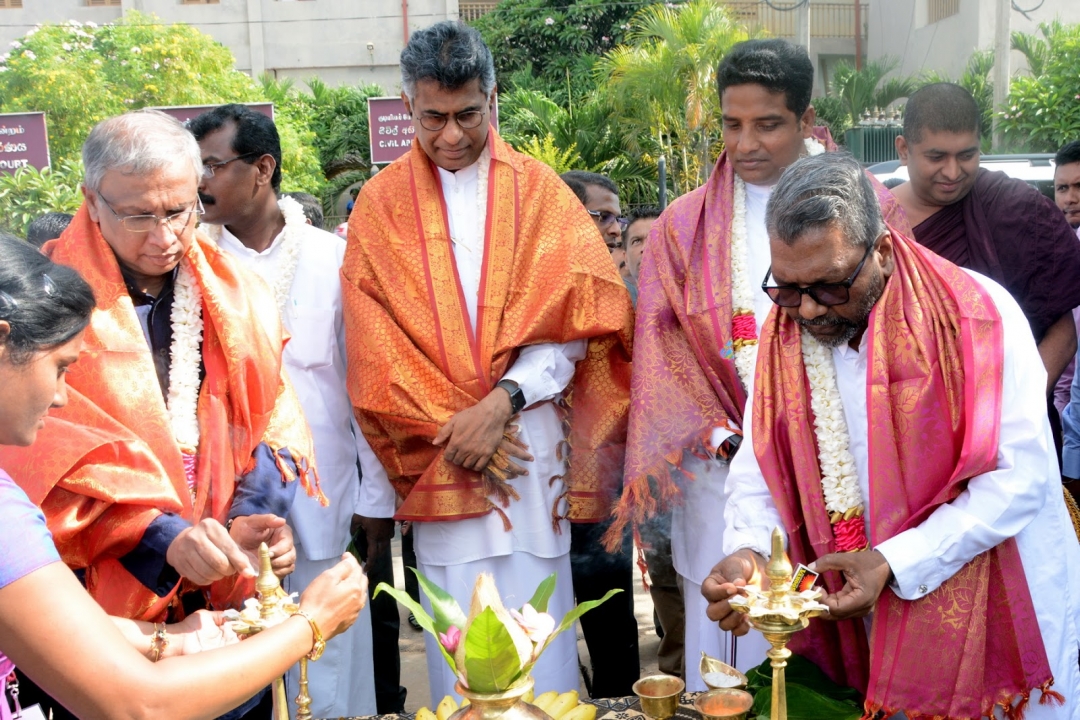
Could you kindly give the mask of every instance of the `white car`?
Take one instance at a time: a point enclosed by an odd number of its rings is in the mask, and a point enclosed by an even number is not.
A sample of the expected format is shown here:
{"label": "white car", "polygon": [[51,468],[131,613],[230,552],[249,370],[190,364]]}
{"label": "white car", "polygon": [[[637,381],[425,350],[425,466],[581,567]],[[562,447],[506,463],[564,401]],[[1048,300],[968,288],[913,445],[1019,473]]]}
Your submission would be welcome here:
{"label": "white car", "polygon": [[[1054,196],[1054,171],[1053,154],[1016,154],[1012,155],[981,155],[980,160],[980,167],[993,171],[1002,171],[1010,177],[1026,181],[1052,200]],[[905,182],[909,179],[907,167],[900,164],[899,159],[870,165],[866,168],[881,182],[890,185],[887,181],[894,178]]]}

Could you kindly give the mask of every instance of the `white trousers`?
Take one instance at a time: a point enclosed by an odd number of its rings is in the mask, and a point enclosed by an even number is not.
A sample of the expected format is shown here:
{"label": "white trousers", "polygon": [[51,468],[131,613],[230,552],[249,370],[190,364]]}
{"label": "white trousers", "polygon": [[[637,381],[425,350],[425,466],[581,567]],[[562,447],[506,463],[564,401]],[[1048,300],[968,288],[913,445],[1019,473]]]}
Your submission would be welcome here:
{"label": "white trousers", "polygon": [[[418,562],[420,572],[437,585],[453,595],[464,612],[468,613],[476,578],[482,571],[492,574],[505,606],[516,610],[529,601],[540,582],[552,573],[557,573],[556,589],[549,602],[548,611],[558,623],[574,605],[569,554],[551,558],[540,558],[526,552],[515,552],[509,555],[485,558],[455,565],[428,566]],[[576,631],[572,627],[552,641],[532,671],[537,695],[550,690],[565,692],[579,688]],[[457,678],[443,657],[435,640],[429,633],[425,633],[426,654],[431,694],[431,709],[445,696],[453,695],[459,703],[461,699],[454,689]],[[421,603],[430,614],[430,604],[421,591]]]}
{"label": "white trousers", "polygon": [[701,586],[689,579],[680,575],[684,600],[685,614],[685,671],[687,692],[698,692],[708,690],[698,671],[702,652],[725,663],[731,664],[732,646],[734,640],[736,660],[734,665],[744,673],[763,662],[770,645],[759,632],[752,630],[745,636],[734,638],[730,632],[721,630],[718,623],[710,620],[706,615],[707,603],[701,592]]}
{"label": "white trousers", "polygon": [[[312,698],[311,711],[315,718],[331,718],[372,715],[376,713],[370,604],[364,608],[354,625],[346,632],[328,641],[323,656],[316,662],[308,662],[309,694]],[[335,558],[313,561],[306,559],[302,550],[298,549],[295,571],[282,582],[287,593],[301,592],[323,571],[336,565],[340,560]],[[286,673],[286,687],[291,717],[296,717],[297,710],[295,701],[299,690],[299,665],[295,665]]]}

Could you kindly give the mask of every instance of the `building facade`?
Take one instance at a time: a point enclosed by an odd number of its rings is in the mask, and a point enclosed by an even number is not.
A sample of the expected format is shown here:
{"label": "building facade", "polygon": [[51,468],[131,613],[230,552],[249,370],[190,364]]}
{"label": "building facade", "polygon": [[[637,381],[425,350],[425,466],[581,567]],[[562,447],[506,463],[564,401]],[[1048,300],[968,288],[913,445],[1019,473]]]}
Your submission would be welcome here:
{"label": "building facade", "polygon": [[[943,73],[954,79],[961,75],[973,51],[977,49],[993,49],[996,26],[996,0],[872,0],[869,10],[868,29],[868,57],[873,58],[891,57],[898,60],[897,72],[902,75],[911,75],[932,70]],[[1080,22],[1080,0],[1037,0],[1033,2],[1015,2],[1010,17],[1010,29],[1035,34],[1039,24],[1057,19],[1067,23]],[[1023,55],[1014,51],[1009,62],[1014,74],[1025,67]],[[1024,13],[1015,9],[1022,6]]]}
{"label": "building facade", "polygon": [[[114,21],[131,10],[155,15],[164,22],[190,24],[213,37],[234,52],[237,69],[257,77],[266,71],[279,78],[292,78],[300,82],[316,75],[330,85],[365,83],[377,83],[389,94],[397,94],[400,84],[398,59],[409,32],[459,16],[459,0],[269,0],[0,0],[0,47],[5,47],[37,24],[72,20],[102,23]],[[471,2],[468,10],[486,3]]]}

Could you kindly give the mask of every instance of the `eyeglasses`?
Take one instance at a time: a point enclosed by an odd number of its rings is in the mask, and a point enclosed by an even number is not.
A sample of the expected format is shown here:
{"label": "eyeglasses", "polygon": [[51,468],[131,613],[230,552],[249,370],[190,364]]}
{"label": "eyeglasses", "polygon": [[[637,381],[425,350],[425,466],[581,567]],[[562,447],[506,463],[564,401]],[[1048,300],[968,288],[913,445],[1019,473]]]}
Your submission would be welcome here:
{"label": "eyeglasses", "polygon": [[877,242],[867,248],[862,259],[850,277],[840,283],[829,283],[817,284],[806,287],[799,287],[794,285],[776,286],[770,286],[766,284],[771,274],[771,265],[762,283],[761,287],[775,304],[781,307],[797,307],[801,305],[803,295],[809,295],[817,304],[827,307],[841,305],[847,303],[850,297],[850,288],[854,283],[860,273],[871,253],[876,248]]}
{"label": "eyeglasses", "polygon": [[424,129],[432,132],[442,130],[452,117],[460,129],[473,129],[481,125],[484,119],[485,110],[470,110],[451,115],[421,114],[418,118],[419,122]]}
{"label": "eyeglasses", "polygon": [[197,198],[192,208],[162,217],[151,214],[122,216],[118,214],[104,196],[99,191],[97,195],[125,229],[129,232],[136,233],[144,233],[151,232],[161,224],[166,224],[174,234],[181,232],[188,226],[193,216],[197,218],[204,213],[201,199]]}
{"label": "eyeglasses", "polygon": [[208,179],[215,176],[215,171],[237,160],[239,160],[261,154],[257,152],[248,152],[225,161],[217,162],[203,162],[203,177]]}
{"label": "eyeglasses", "polygon": [[587,209],[588,214],[596,220],[599,227],[608,227],[612,222],[617,222],[621,231],[625,231],[629,224],[629,218],[618,216],[608,211],[595,211]]}

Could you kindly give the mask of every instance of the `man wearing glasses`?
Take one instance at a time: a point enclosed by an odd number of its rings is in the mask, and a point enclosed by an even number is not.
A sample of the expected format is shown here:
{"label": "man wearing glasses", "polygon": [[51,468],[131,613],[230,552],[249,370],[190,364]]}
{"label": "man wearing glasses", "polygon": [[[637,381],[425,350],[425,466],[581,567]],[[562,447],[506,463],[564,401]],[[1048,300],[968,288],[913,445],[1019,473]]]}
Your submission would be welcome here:
{"label": "man wearing glasses", "polygon": [[596,225],[631,295],[632,301],[636,302],[636,283],[626,263],[626,254],[622,244],[622,235],[628,224],[628,219],[621,216],[618,186],[609,177],[596,173],[576,170],[563,173],[559,176],[575,193]]}
{"label": "man wearing glasses", "polygon": [[294,392],[281,370],[282,336],[273,295],[196,229],[203,207],[197,192],[203,169],[197,142],[179,122],[156,111],[141,111],[105,120],[92,130],[83,149],[85,201],[67,230],[43,249],[53,260],[76,268],[93,287],[98,305],[87,333],[87,350],[68,376],[70,404],[50,415],[34,447],[3,453],[2,464],[42,506],[63,559],[82,576],[89,592],[110,614],[152,622],[181,617],[200,608],[225,609],[252,595],[259,542],[270,545],[275,572],[282,577],[292,571],[295,556],[292,535],[285,522],[298,481],[311,493],[317,493],[310,434]]}
{"label": "man wearing glasses", "polygon": [[[529,598],[540,580],[555,572],[559,579],[548,612],[557,618],[574,604],[570,561],[571,523],[593,523],[608,517],[611,494],[620,483],[629,387],[631,300],[589,216],[563,182],[546,166],[511,149],[489,125],[496,84],[492,56],[476,30],[460,22],[444,22],[413,33],[401,55],[403,97],[416,131],[411,151],[363,186],[351,216],[342,277],[351,400],[362,430],[385,469],[400,502],[394,517],[412,522],[418,569],[467,607],[478,572],[490,572],[503,598]],[[577,648],[572,636],[559,636],[532,671],[538,692],[578,686]],[[453,692],[456,678],[431,635],[426,637],[432,703]],[[394,518],[371,513],[360,520],[372,548],[389,540]]]}
{"label": "man wearing glasses", "polygon": [[733,613],[728,599],[764,571],[773,527],[786,529],[791,559],[821,573],[828,613],[799,634],[790,649],[812,659],[835,681],[864,693],[867,713],[968,717],[994,716],[994,706],[1026,710],[1025,718],[1074,718],[1080,689],[1077,655],[1079,552],[1064,503],[1044,402],[1046,371],[1020,306],[1003,287],[981,274],[955,266],[884,223],[874,187],[850,154],[803,158],[786,171],[770,198],[767,214],[772,266],[763,289],[777,306],[761,329],[759,367],[747,408],[743,446],[730,465],[722,559],[703,585],[710,618],[740,636],[749,630],[745,615]]}
{"label": "man wearing glasses", "polygon": [[[703,652],[747,670],[761,662],[768,647],[759,634],[737,642],[707,619],[700,587],[712,569],[724,529],[724,486],[731,458],[746,449],[743,407],[753,382],[758,332],[773,304],[757,289],[770,262],[765,224],[765,206],[784,169],[804,155],[836,150],[825,128],[816,127],[812,104],[813,66],[805,49],[779,38],[738,43],[724,58],[717,71],[724,149],[704,186],[675,200],[656,221],[639,272],[633,389],[628,436],[625,491],[617,512],[620,522],[641,524],[650,514],[672,508],[672,561],[682,583],[685,606],[685,658],[689,661]],[[889,223],[906,230],[907,226],[892,195],[880,187]],[[688,672],[685,679],[690,692],[707,689],[697,672]]]}

